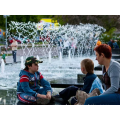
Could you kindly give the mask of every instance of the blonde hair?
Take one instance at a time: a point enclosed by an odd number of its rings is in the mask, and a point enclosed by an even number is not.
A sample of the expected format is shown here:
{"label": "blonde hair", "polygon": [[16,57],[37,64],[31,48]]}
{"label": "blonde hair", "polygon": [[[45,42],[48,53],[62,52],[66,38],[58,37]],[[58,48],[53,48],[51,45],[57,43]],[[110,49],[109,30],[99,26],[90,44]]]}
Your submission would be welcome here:
{"label": "blonde hair", "polygon": [[83,65],[88,73],[94,73],[94,64],[92,60],[90,59],[85,59],[81,61],[81,65]]}

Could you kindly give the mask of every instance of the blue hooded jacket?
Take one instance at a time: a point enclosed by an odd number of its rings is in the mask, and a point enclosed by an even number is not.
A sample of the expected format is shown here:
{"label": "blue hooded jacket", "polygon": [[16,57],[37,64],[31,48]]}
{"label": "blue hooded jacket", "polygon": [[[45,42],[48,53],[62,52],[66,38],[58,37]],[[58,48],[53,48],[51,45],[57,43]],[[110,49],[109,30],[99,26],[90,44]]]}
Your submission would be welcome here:
{"label": "blue hooded jacket", "polygon": [[20,77],[19,81],[17,85],[17,94],[20,93],[25,93],[30,94],[36,97],[37,97],[38,92],[37,94],[36,90],[37,92],[40,88],[41,85],[46,91],[46,92],[49,91],[53,92],[52,91],[52,89],[50,83],[44,79],[40,72],[35,72],[35,74],[33,74],[29,72],[26,70],[21,70],[19,76]]}

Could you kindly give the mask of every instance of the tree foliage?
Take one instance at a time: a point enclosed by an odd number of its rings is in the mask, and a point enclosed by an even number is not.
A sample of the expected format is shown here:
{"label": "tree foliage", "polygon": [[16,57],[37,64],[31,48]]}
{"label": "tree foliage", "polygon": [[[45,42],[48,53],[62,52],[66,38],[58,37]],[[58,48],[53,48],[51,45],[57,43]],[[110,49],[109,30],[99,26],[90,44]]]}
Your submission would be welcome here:
{"label": "tree foliage", "polygon": [[[80,23],[84,23],[84,24],[86,23],[97,24],[104,27],[108,32],[111,28],[115,27],[114,28],[120,29],[120,15],[10,15],[7,20],[8,22],[13,21],[21,22],[25,22],[27,23],[28,21],[35,22],[36,22],[36,23],[40,21],[40,19],[45,18],[50,18],[57,19],[60,24],[64,25],[68,23],[69,24],[76,25]],[[1,16],[0,14],[0,28],[6,29],[5,28],[5,19],[2,14]]]}
{"label": "tree foliage", "polygon": [[84,24],[86,23],[97,24],[104,27],[108,31],[113,27],[117,28],[118,30],[120,27],[120,15],[56,15],[55,18],[58,19],[61,24],[65,24],[68,23],[74,25],[81,23],[85,23]]}
{"label": "tree foliage", "polygon": [[[37,23],[41,20],[39,19],[46,18],[52,18],[55,16],[53,15],[9,15],[11,16],[7,17],[7,23],[10,23],[12,21],[19,22],[23,22],[27,23],[30,22],[28,21]],[[5,31],[5,19],[2,14],[1,16],[0,14],[0,28],[4,29]]]}

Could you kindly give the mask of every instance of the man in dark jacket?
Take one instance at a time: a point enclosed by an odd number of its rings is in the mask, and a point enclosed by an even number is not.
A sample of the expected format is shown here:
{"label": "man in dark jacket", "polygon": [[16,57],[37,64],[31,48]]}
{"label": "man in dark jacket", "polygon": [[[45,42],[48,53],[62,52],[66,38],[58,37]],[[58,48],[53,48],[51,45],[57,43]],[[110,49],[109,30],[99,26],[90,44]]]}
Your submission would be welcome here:
{"label": "man in dark jacket", "polygon": [[108,44],[111,48],[112,50],[113,48],[113,40],[110,40],[108,43]]}

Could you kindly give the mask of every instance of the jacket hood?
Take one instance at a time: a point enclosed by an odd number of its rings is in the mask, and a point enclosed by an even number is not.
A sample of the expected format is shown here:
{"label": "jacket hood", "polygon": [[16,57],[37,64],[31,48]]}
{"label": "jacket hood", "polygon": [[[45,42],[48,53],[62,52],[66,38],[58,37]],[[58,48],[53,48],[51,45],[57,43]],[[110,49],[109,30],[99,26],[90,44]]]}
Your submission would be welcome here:
{"label": "jacket hood", "polygon": [[31,74],[30,72],[29,74],[29,72],[25,70],[21,70],[19,74],[19,77],[22,77],[20,76]]}

